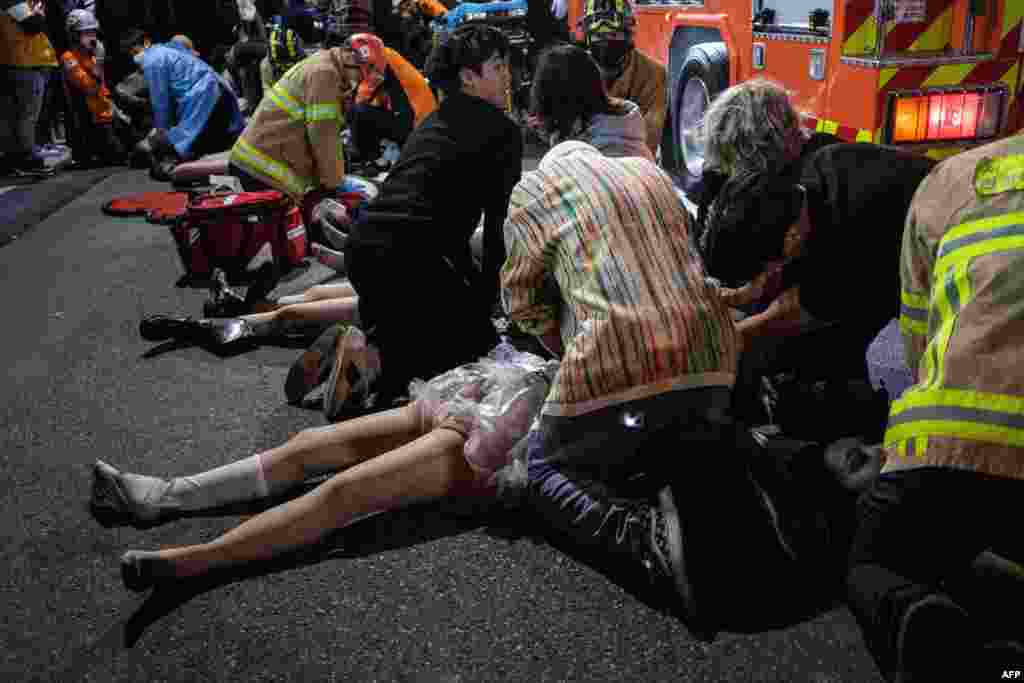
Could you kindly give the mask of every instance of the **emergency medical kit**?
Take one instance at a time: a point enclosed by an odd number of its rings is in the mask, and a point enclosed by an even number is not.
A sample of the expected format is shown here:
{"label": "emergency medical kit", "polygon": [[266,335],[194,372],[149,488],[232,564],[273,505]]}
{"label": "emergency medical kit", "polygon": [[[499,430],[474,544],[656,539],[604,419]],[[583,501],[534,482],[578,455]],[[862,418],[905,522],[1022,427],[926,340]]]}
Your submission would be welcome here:
{"label": "emergency medical kit", "polygon": [[170,227],[187,279],[208,279],[215,268],[221,268],[231,282],[241,284],[266,271],[268,264],[275,279],[302,263],[307,251],[306,229],[299,209],[282,193],[275,191],[254,192],[217,192],[191,197],[183,215],[171,223]]}

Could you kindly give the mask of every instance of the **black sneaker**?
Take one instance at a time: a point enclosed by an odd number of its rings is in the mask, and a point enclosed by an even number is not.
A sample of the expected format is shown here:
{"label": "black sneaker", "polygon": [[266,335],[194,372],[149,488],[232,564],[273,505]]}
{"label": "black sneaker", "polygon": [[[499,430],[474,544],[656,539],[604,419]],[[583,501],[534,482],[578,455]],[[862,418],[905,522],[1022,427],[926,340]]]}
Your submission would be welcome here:
{"label": "black sneaker", "polygon": [[55,174],[55,169],[46,165],[43,159],[36,157],[32,157],[13,162],[11,170],[13,175],[21,177],[47,177]]}
{"label": "black sneaker", "polygon": [[709,642],[715,638],[715,630],[706,623],[705,615],[701,614],[684,553],[682,528],[674,497],[670,486],[666,486],[658,492],[658,506],[649,508],[650,520],[650,542],[651,560],[647,567],[656,571],[666,580],[670,582],[677,596],[680,615],[693,636]]}
{"label": "black sneaker", "polygon": [[947,596],[940,594],[930,594],[909,606],[902,616],[896,642],[897,679],[903,683],[943,680],[968,680],[959,674],[968,674],[964,667],[969,666],[977,650],[971,643],[973,632],[969,615],[963,608]]}

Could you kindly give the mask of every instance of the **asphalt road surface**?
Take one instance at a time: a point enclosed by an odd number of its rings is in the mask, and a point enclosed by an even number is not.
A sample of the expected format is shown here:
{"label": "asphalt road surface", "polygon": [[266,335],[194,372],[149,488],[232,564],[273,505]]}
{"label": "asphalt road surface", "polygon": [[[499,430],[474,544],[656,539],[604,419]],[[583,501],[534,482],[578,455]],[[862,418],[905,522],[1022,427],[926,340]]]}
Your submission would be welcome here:
{"label": "asphalt road surface", "polygon": [[[340,534],[313,556],[302,556],[178,591],[136,596],[122,588],[116,560],[123,551],[207,541],[233,525],[237,518],[189,519],[148,531],[102,529],[86,514],[91,463],[99,457],[130,471],[175,476],[209,468],[280,443],[302,428],[324,424],[320,413],[285,405],[282,382],[298,349],[267,345],[224,356],[198,347],[157,348],[138,337],[140,317],[158,312],[199,314],[205,292],[173,286],[181,271],[168,228],[101,214],[101,203],[120,194],[163,188],[140,171],[70,172],[43,184],[0,189],[0,224],[5,232],[0,257],[8,318],[3,333],[8,379],[0,388],[4,427],[0,436],[3,614],[0,681],[394,681],[423,682],[528,681],[653,681],[870,683],[879,679],[850,614],[843,608],[824,608],[803,618],[764,627],[722,633],[711,645],[694,640],[680,621],[645,604],[586,563],[533,540],[495,531],[469,510],[436,504],[376,517]],[[749,576],[758,596],[800,599],[802,586],[759,574],[758,556],[749,557]],[[880,342],[873,371],[895,382],[901,375],[899,351],[891,328]],[[746,605],[751,616],[762,616],[760,599]]]}

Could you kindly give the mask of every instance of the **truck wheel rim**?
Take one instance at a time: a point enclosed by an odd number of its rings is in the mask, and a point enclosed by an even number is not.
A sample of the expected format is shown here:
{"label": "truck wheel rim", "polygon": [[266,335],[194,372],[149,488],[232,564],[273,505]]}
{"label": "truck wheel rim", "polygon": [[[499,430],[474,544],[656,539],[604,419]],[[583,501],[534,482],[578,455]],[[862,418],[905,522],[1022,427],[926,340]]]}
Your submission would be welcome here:
{"label": "truck wheel rim", "polygon": [[710,101],[707,86],[701,78],[695,76],[689,79],[684,88],[680,110],[679,127],[683,160],[688,172],[696,177],[702,173],[705,159],[705,147],[699,136],[699,127]]}

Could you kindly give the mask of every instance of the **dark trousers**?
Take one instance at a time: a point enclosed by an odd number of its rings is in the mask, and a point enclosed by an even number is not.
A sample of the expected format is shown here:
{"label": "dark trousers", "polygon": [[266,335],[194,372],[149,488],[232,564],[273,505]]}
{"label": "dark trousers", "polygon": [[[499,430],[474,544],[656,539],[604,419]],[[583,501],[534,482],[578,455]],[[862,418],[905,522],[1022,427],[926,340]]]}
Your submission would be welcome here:
{"label": "dark trousers", "polygon": [[98,159],[105,163],[115,165],[124,163],[126,156],[126,151],[115,131],[114,123],[107,124],[95,124],[85,129],[82,136],[82,155],[77,155],[83,162],[93,158]]}
{"label": "dark trousers", "polygon": [[[990,476],[960,469],[927,467],[884,474],[857,501],[857,526],[850,554],[847,582],[848,601],[864,635],[868,647],[883,673],[889,674],[896,669],[896,642],[901,620],[909,606],[932,593],[944,593],[963,578],[980,552],[990,550],[1019,563],[1024,557],[1024,542],[1020,530],[1020,503],[1024,498],[1024,481]],[[999,608],[1019,620],[1022,604],[1019,585],[1015,591],[1003,593]],[[965,649],[973,638],[988,638],[980,622],[978,631],[961,634]]]}
{"label": "dark trousers", "polygon": [[411,132],[411,128],[401,125],[398,115],[384,108],[363,103],[352,106],[348,112],[348,120],[354,147],[363,161],[374,161],[380,156],[380,144],[382,140],[389,139],[400,145],[404,143]]}
{"label": "dark trousers", "polygon": [[229,98],[234,96],[227,92],[221,83],[218,100],[203,129],[193,144],[189,153],[192,158],[197,158],[207,154],[219,153],[231,148],[238,137],[238,132],[232,133],[230,129],[232,121]]}
{"label": "dark trousers", "polygon": [[[474,362],[489,352],[499,340],[490,315],[490,307],[479,296],[475,273],[455,270],[438,251],[408,247],[380,248],[354,245],[346,254],[350,281],[358,293],[360,319],[369,339],[380,351],[383,371],[378,389],[379,399],[386,406],[396,398],[407,395],[409,382],[417,378],[425,380],[465,363]],[[423,226],[412,226],[416,230],[423,230]]]}
{"label": "dark trousers", "polygon": [[781,373],[794,373],[799,380],[809,382],[829,379],[843,381],[857,379],[869,380],[866,356],[868,348],[890,319],[886,319],[842,322],[791,337],[775,338],[767,337],[758,339],[749,345],[742,353],[733,394],[733,409],[739,418],[754,423],[762,419],[759,398],[763,377]]}

